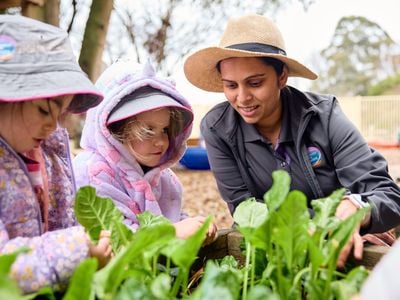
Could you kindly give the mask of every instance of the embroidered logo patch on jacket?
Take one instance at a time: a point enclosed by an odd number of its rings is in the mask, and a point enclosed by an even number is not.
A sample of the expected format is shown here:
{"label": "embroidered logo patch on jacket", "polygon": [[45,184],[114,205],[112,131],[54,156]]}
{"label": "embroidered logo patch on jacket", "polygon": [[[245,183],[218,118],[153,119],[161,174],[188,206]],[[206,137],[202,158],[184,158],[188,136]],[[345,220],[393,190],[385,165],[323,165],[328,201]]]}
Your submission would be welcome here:
{"label": "embroidered logo patch on jacket", "polygon": [[320,150],[316,147],[308,147],[307,149],[309,158],[311,163],[311,164],[314,168],[317,167],[321,166],[322,162],[322,154]]}

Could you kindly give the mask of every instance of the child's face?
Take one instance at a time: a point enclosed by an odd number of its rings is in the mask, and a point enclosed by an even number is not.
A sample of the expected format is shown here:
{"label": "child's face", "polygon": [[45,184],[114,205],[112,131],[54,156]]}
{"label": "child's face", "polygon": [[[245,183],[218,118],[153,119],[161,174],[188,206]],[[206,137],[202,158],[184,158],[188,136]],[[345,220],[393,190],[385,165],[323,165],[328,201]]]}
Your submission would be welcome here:
{"label": "child's face", "polygon": [[168,129],[170,125],[170,113],[169,109],[161,109],[142,113],[136,116],[137,120],[143,124],[153,133],[142,140],[136,139],[132,140],[130,146],[136,159],[141,164],[150,167],[154,167],[158,165],[162,157],[165,153],[169,146]]}
{"label": "child's face", "polygon": [[0,110],[0,134],[15,151],[21,153],[31,150],[39,146],[42,141],[48,138],[51,133],[57,128],[57,124],[62,114],[65,113],[72,99],[72,96],[65,96],[51,99],[50,100],[44,99],[29,101],[14,104],[4,104]]}

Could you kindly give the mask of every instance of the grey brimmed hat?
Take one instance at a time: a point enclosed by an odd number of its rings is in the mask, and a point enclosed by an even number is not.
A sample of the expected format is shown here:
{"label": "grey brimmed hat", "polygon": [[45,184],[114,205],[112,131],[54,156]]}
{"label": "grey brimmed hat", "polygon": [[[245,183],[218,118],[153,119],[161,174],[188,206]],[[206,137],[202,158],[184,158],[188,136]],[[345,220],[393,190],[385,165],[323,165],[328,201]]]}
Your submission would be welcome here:
{"label": "grey brimmed hat", "polygon": [[103,98],[102,94],[98,91],[79,66],[73,53],[67,33],[60,28],[26,17],[15,15],[0,15],[0,102],[15,102],[68,95],[75,95],[68,109],[72,113],[81,113],[98,104]]}
{"label": "grey brimmed hat", "polygon": [[116,107],[111,112],[107,121],[107,125],[126,119],[138,114],[156,109],[168,107],[178,109],[183,112],[184,120],[183,128],[185,128],[193,121],[193,115],[192,111],[167,94],[150,86],[146,86],[140,88],[134,92],[122,98]]}
{"label": "grey brimmed hat", "polygon": [[198,51],[189,56],[184,63],[184,72],[188,80],[197,87],[207,91],[216,92],[223,92],[223,89],[221,76],[217,69],[217,64],[222,60],[235,57],[269,57],[277,59],[286,64],[288,68],[289,76],[293,76],[302,77],[310,79],[316,79],[317,75],[305,66],[294,59],[288,57],[286,53],[284,41],[279,29],[271,20],[264,16],[255,14],[250,14],[240,17],[230,19],[225,30],[218,46],[205,48]]}

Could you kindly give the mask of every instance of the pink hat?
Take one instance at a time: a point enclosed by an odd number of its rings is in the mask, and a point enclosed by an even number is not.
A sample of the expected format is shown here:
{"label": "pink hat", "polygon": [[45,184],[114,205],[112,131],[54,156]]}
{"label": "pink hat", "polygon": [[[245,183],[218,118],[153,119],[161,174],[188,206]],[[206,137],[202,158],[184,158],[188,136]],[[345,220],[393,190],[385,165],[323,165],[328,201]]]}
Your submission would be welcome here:
{"label": "pink hat", "polygon": [[18,15],[0,15],[0,102],[14,102],[55,97],[65,95],[74,95],[68,110],[74,113],[81,113],[98,104],[103,98],[102,94],[98,91],[79,66],[73,53],[67,33],[60,28]]}

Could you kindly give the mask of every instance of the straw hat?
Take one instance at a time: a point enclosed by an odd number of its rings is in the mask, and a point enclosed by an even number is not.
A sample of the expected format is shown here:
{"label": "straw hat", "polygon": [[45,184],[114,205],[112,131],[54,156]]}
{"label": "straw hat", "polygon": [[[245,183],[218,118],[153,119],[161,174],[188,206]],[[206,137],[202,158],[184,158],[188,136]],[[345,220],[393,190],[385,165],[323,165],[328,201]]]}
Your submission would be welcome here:
{"label": "straw hat", "polygon": [[293,76],[302,77],[310,79],[316,79],[317,75],[305,66],[294,59],[287,57],[283,38],[281,33],[277,26],[269,19],[264,16],[253,14],[230,19],[218,46],[205,48],[194,53],[187,58],[184,64],[184,71],[187,78],[192,84],[204,90],[212,92],[223,92],[221,76],[216,67],[219,61],[233,57],[269,57],[277,59],[285,63],[289,70],[289,76]]}

